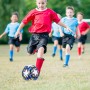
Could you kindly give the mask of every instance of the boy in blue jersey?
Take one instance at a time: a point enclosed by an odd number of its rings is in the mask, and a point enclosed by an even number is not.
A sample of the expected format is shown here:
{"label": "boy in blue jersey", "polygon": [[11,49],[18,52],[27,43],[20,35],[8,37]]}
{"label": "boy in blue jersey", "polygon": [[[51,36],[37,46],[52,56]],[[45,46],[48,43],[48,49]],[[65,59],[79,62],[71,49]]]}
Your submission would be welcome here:
{"label": "boy in blue jersey", "polygon": [[[61,26],[57,24],[54,22],[52,24],[52,29],[50,34],[48,35],[51,36],[52,34],[52,40],[54,43],[53,48],[53,52],[52,57],[54,57],[56,55],[57,47],[59,48],[59,52],[60,60],[63,60],[62,53],[62,37],[60,36]],[[57,14],[60,19],[62,17],[58,14]]]}
{"label": "boy in blue jersey", "polygon": [[64,17],[62,18],[62,22],[66,25],[71,29],[71,31],[67,31],[66,29],[62,27],[63,37],[62,41],[62,45],[65,51],[65,58],[64,67],[68,66],[68,65],[70,58],[70,51],[73,47],[73,46],[75,39],[76,35],[76,31],[78,23],[77,19],[73,17],[74,13],[74,8],[71,6],[67,6],[66,9],[66,17]]}
{"label": "boy in blue jersey", "polygon": [[[14,50],[13,52],[14,46],[16,47],[16,51],[19,52],[20,48],[20,44],[22,39],[22,34],[21,32],[17,38],[13,38],[15,37],[15,33],[16,33],[19,26],[19,23],[17,22],[18,20],[18,12],[13,12],[11,16],[11,23],[8,24],[5,30],[0,36],[1,39],[4,35],[8,34],[9,38],[9,43],[8,41],[10,48],[9,54],[10,56],[10,61],[13,61],[13,56]],[[21,31],[22,33],[22,30]]]}

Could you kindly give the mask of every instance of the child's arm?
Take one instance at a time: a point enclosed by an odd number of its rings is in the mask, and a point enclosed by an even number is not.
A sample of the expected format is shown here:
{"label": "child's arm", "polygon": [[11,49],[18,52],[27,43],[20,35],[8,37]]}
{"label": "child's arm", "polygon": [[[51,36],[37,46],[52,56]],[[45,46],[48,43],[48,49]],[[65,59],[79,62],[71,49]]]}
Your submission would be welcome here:
{"label": "child's arm", "polygon": [[16,38],[21,34],[20,31],[25,25],[24,23],[21,23],[20,26],[19,26],[17,31],[15,35]]}
{"label": "child's arm", "polygon": [[64,36],[64,32],[63,34],[62,29],[59,29],[60,35],[62,38]]}
{"label": "child's arm", "polygon": [[69,31],[72,31],[69,27],[64,24],[63,22],[59,21],[58,25],[59,25],[65,28]]}
{"label": "child's arm", "polygon": [[76,37],[79,38],[80,38],[81,34],[79,28],[77,26],[76,31]]}
{"label": "child's arm", "polygon": [[26,25],[22,22],[18,28],[18,29],[15,35],[16,39],[21,33],[20,30]]}
{"label": "child's arm", "polygon": [[19,40],[22,41],[22,33],[20,33],[19,36]]}
{"label": "child's arm", "polygon": [[51,30],[50,34],[49,32],[49,37],[53,36],[52,35],[53,30]]}
{"label": "child's arm", "polygon": [[8,33],[4,32],[0,35],[0,39],[1,38]]}
{"label": "child's arm", "polygon": [[87,31],[82,32],[82,35],[86,35],[89,31],[89,27],[88,29],[85,30]]}

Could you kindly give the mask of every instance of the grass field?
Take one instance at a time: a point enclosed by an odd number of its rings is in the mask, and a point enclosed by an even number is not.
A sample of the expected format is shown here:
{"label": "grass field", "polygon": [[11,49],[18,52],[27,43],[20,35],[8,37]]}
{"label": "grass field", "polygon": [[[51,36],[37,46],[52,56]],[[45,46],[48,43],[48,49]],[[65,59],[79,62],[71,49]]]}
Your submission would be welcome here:
{"label": "grass field", "polygon": [[10,62],[9,59],[8,50],[9,52],[9,46],[5,45],[4,46],[0,45],[0,90],[90,90],[90,44],[86,44],[86,51],[83,55],[81,59],[82,60],[78,59],[77,52],[76,44],[71,52],[71,57],[69,65],[69,67],[65,68],[62,67],[64,62],[59,60],[59,55],[57,51],[57,55],[53,58],[51,56],[52,49],[52,45],[48,45],[48,52],[44,56],[46,60],[44,63],[40,76],[38,79],[39,80],[33,81],[34,80],[27,81],[23,80],[21,73],[22,72],[22,68],[26,65],[30,65],[35,64],[36,55],[30,56],[27,55],[26,50],[26,45],[22,45],[21,47],[21,51],[18,53],[15,52],[14,55],[14,62]]}

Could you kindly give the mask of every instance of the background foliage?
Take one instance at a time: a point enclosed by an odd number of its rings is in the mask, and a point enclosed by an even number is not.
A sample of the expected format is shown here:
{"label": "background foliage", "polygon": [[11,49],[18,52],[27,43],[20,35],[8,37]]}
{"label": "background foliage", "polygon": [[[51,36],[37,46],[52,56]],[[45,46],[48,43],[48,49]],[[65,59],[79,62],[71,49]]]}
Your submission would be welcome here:
{"label": "background foliage", "polygon": [[[20,16],[19,17],[19,21],[20,23],[23,18],[28,12],[29,11],[34,8],[36,7],[35,2],[35,0],[0,0],[0,12],[1,10],[0,15],[0,34],[4,31],[6,26],[10,21],[10,17],[12,12],[17,11],[18,11]],[[78,11],[82,11],[85,15],[85,18],[90,18],[90,9],[89,11],[90,7],[90,0],[55,0],[51,1],[53,0],[48,0],[48,8],[51,8],[58,13],[62,14],[61,15],[61,16],[65,16],[65,10],[66,6],[70,5],[73,6],[74,6],[75,10],[75,16]],[[23,35],[23,41],[21,42],[26,43],[27,43],[29,39],[30,35],[28,32],[28,30],[27,30],[30,24],[29,24],[23,29],[25,29]],[[0,43],[7,43],[8,38],[7,37],[6,35],[5,37],[3,37],[0,41]]]}

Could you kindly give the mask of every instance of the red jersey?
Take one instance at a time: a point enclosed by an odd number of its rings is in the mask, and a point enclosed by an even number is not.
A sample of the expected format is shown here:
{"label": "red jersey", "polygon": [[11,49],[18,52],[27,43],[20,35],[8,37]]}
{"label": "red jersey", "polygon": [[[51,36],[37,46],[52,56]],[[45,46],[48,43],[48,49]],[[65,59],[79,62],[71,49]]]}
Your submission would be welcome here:
{"label": "red jersey", "polygon": [[36,9],[34,9],[30,11],[25,17],[22,21],[25,25],[26,24],[31,21],[32,23],[32,24],[29,28],[29,32],[32,33],[45,33],[43,32],[47,33],[51,32],[51,27],[52,21],[56,22],[57,23],[60,21],[59,16],[58,18],[57,13],[50,9],[47,9],[43,11],[39,11]]}
{"label": "red jersey", "polygon": [[78,27],[80,31],[80,34],[83,34],[81,33],[85,31],[90,27],[89,24],[87,22],[83,22],[79,24]]}

